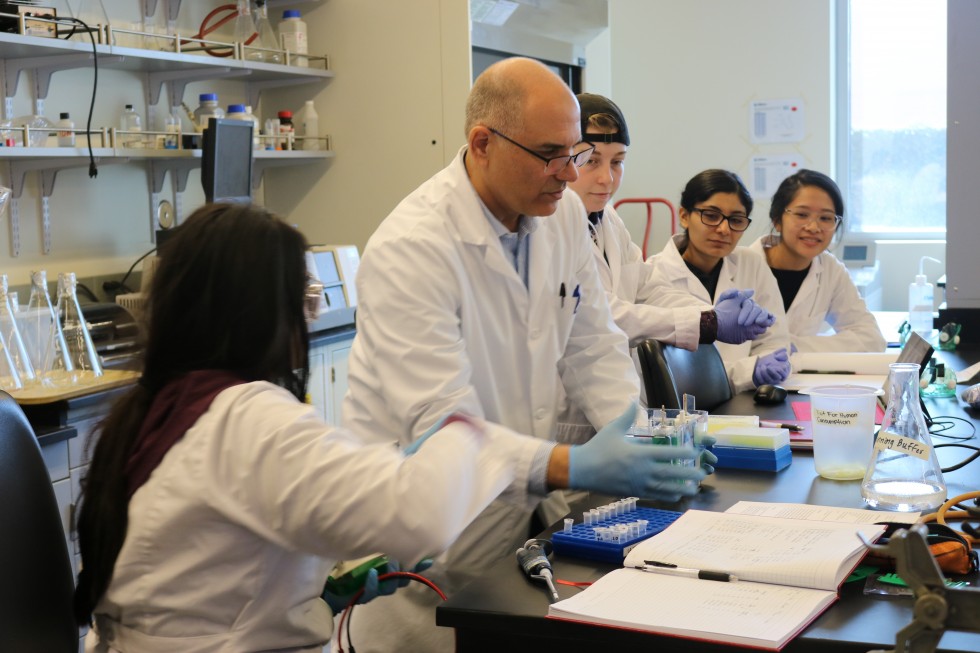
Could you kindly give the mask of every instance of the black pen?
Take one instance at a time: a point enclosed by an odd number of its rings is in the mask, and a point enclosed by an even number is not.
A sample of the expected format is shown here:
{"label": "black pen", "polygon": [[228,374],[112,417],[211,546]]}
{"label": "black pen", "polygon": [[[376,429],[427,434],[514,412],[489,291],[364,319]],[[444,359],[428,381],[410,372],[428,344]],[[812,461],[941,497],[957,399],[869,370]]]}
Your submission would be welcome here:
{"label": "black pen", "polygon": [[781,428],[786,429],[792,432],[801,432],[805,429],[803,427],[797,424],[760,421],[760,425],[771,428]]}
{"label": "black pen", "polygon": [[566,295],[566,291],[565,284],[562,282],[560,285],[559,294],[561,301],[561,306],[563,309],[565,300]]}
{"label": "black pen", "polygon": [[738,582],[738,577],[728,573],[695,569],[691,568],[683,568],[673,564],[655,561],[645,560],[645,565],[635,568],[648,572],[674,576],[693,578],[722,582]]}

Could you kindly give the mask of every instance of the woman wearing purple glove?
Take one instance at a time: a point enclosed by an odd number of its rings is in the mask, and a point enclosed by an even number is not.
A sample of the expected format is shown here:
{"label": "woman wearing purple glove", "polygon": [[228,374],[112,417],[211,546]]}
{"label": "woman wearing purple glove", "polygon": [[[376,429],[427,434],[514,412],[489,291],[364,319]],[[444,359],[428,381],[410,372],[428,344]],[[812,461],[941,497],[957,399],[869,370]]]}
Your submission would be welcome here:
{"label": "woman wearing purple glove", "polygon": [[588,212],[589,231],[593,241],[593,253],[614,320],[629,338],[632,347],[649,338],[692,351],[701,344],[719,342],[738,344],[759,337],[771,324],[771,315],[751,300],[752,291],[729,290],[718,297],[714,310],[685,291],[673,291],[674,297],[669,306],[664,303],[664,288],[658,285],[651,265],[645,262],[640,248],[633,242],[629,231],[611,203],[623,179],[630,139],[626,121],[620,109],[612,100],[598,94],[582,93],[577,96],[580,105],[582,139],[595,146],[589,161],[579,169],[579,177],[568,184],[581,198]]}
{"label": "woman wearing purple glove", "polygon": [[[765,257],[778,283],[789,324],[793,347],[799,352],[879,352],[887,345],[875,319],[858,293],[844,265],[826,250],[843,230],[844,202],[838,186],[827,175],[811,170],[801,170],[783,181],[773,196],[770,212],[773,233],[754,242],[750,248]],[[828,324],[834,332],[825,336]]]}
{"label": "woman wearing purple glove", "polygon": [[[783,381],[789,374],[789,363],[780,359],[790,347],[789,334],[778,286],[764,259],[753,252],[736,246],[751,222],[752,198],[739,177],[730,171],[713,169],[701,172],[689,181],[682,194],[680,204],[680,223],[686,232],[674,236],[661,252],[651,258],[659,282],[666,291],[683,290],[703,302],[716,305],[720,331],[723,323],[745,327],[751,324],[757,329],[770,325],[752,341],[744,340],[738,344],[715,343],[725,362],[734,390],[738,393],[760,384],[758,379],[764,376],[769,383]],[[737,315],[732,307],[724,304],[734,290],[740,288],[753,288],[752,300],[755,304],[743,311],[741,304]],[[672,292],[664,292],[665,301],[669,301]]]}

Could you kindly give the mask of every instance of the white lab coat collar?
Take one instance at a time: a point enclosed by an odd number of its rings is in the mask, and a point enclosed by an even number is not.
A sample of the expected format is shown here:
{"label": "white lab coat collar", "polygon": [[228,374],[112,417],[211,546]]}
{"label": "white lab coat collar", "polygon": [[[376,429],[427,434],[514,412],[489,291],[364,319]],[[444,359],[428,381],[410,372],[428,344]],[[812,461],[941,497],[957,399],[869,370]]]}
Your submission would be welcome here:
{"label": "white lab coat collar", "polygon": [[[802,306],[808,305],[813,306],[825,266],[827,252],[822,252],[811,261],[808,273],[800,287],[792,304]],[[758,239],[750,245],[749,249],[759,254],[768,262],[765,250],[775,246],[781,242],[781,236],[777,234],[769,234]]]}
{"label": "white lab coat collar", "polygon": [[[669,277],[672,282],[682,281],[686,283],[688,292],[708,305],[712,305],[713,301],[704,285],[689,270],[679,250],[680,246],[687,234],[676,234],[667,241],[662,253],[665,257],[664,271]],[[738,258],[729,255],[723,258],[722,266],[716,290],[716,294],[732,287],[738,271]]]}
{"label": "white lab coat collar", "polygon": [[[619,236],[611,219],[610,212],[614,212],[611,205],[607,205],[604,209],[602,218],[596,227],[601,235],[599,239],[601,245],[593,242],[593,251],[596,257],[597,268],[606,288],[611,289],[619,288],[624,255]],[[605,283],[608,279],[612,283]]]}

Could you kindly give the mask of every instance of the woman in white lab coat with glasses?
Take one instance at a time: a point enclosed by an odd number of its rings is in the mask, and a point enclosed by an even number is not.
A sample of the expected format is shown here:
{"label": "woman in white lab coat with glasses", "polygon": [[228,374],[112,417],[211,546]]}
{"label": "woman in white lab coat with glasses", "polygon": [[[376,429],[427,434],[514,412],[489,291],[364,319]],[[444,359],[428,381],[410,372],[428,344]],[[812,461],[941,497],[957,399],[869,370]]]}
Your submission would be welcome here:
{"label": "woman in white lab coat with glasses", "polygon": [[786,178],[780,185],[772,199],[770,213],[773,233],[754,242],[750,248],[765,257],[778,283],[787,316],[793,349],[802,352],[882,352],[887,345],[875,319],[860,296],[845,267],[828,249],[835,237],[843,231],[844,202],[839,189],[834,181],[822,173],[804,169]]}
{"label": "woman in white lab coat with glasses", "polygon": [[[734,391],[739,392],[761,385],[781,383],[790,375],[789,335],[778,287],[764,259],[757,254],[737,245],[751,222],[752,199],[742,180],[733,172],[712,168],[699,173],[688,182],[681,196],[679,218],[685,232],[672,237],[662,251],[648,260],[654,265],[657,282],[674,290],[683,290],[710,306],[720,294],[731,288],[754,290],[753,301],[771,313],[773,322],[770,328],[755,340],[737,344],[715,343],[725,363]],[[672,293],[663,292],[661,301],[670,304]]]}

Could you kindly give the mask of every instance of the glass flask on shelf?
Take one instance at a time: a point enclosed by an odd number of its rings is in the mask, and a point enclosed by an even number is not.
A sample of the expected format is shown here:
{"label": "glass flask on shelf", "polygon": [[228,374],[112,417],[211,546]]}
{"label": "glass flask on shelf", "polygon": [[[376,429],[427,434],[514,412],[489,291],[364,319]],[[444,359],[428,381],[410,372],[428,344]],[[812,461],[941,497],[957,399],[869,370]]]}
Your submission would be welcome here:
{"label": "glass flask on shelf", "polygon": [[242,59],[252,61],[264,61],[263,53],[259,50],[251,49],[260,47],[251,8],[251,0],[237,0],[234,27],[234,39],[242,48],[241,53]]}
{"label": "glass flask on shelf", "polygon": [[7,274],[0,274],[0,334],[3,338],[4,346],[9,353],[13,367],[16,371],[22,385],[29,386],[36,382],[36,375],[16,318],[17,307],[11,302]]}
{"label": "glass flask on shelf", "polygon": [[61,319],[61,328],[73,369],[73,378],[75,382],[84,382],[103,375],[101,361],[93,343],[89,329],[78,301],[77,292],[77,280],[74,272],[59,274],[58,314]]}
{"label": "glass flask on shelf", "polygon": [[71,384],[74,370],[60,325],[60,320],[52,303],[47,288],[46,272],[42,270],[31,272],[32,287],[27,312],[27,319],[31,336],[28,340],[28,352],[40,383],[47,386],[59,386]]}
{"label": "glass flask on shelf", "polygon": [[888,401],[880,430],[875,440],[871,461],[861,486],[862,497],[869,506],[876,509],[905,512],[928,511],[936,508],[945,501],[947,490],[921,407],[919,395],[920,366],[916,364],[894,363],[889,366],[888,389]]}
{"label": "glass flask on shelf", "polygon": [[[85,24],[79,24],[75,27],[67,26],[59,26],[59,37],[67,40],[91,43],[92,38],[97,43],[102,43],[104,39],[103,29],[110,23],[103,4],[102,0],[63,0],[68,4],[69,15]],[[55,4],[55,8],[58,12],[59,17],[65,15]]]}
{"label": "glass flask on shelf", "polygon": [[269,20],[268,13],[268,0],[252,0],[252,15],[257,38],[253,45],[261,48],[262,61],[267,63],[282,64],[283,58],[278,38]]}

